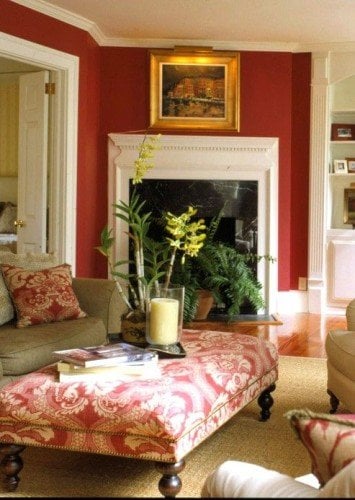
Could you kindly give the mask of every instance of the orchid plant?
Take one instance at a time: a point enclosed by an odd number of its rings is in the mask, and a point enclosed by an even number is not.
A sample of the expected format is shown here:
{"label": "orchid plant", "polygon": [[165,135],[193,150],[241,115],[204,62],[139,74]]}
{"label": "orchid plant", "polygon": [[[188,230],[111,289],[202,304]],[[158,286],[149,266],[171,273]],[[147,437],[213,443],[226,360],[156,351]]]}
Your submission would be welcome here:
{"label": "orchid plant", "polygon": [[[203,219],[193,220],[198,210],[190,206],[186,211],[179,215],[175,215],[169,212],[162,213],[164,228],[161,240],[157,241],[149,237],[149,230],[152,220],[152,212],[144,212],[144,202],[134,188],[128,204],[121,200],[113,206],[116,210],[115,215],[128,225],[127,235],[130,241],[134,256],[133,260],[121,260],[117,262],[113,261],[113,247],[115,240],[111,229],[105,226],[101,233],[101,245],[95,248],[107,258],[110,274],[117,284],[118,290],[127,308],[132,311],[136,310],[145,313],[147,295],[149,288],[161,282],[167,287],[170,283],[176,258],[180,257],[180,262],[183,266],[186,255],[193,257],[197,256],[204,243],[206,236],[206,227]],[[154,167],[153,161],[154,151],[158,149],[160,134],[153,136],[146,136],[140,146],[137,160],[134,162],[135,170],[133,180],[133,185],[143,182],[145,173]],[[124,272],[119,269],[124,265],[129,267],[128,272]]]}

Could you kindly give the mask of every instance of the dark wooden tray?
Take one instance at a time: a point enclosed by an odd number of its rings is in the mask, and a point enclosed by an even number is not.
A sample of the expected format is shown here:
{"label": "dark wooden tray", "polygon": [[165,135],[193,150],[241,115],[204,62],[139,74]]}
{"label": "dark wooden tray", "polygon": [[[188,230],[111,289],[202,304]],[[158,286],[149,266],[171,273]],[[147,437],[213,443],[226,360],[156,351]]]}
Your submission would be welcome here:
{"label": "dark wooden tray", "polygon": [[186,352],[181,344],[181,343],[171,345],[167,346],[157,346],[149,345],[148,349],[157,352],[159,358],[178,358],[185,357],[187,353]]}

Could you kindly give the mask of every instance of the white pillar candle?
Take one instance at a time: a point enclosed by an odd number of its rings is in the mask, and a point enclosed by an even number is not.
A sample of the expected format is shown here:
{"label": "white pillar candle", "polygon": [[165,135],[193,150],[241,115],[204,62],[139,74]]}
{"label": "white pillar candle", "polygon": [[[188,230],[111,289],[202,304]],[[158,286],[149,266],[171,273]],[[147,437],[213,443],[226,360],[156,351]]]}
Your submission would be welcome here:
{"label": "white pillar candle", "polygon": [[165,298],[151,298],[150,312],[149,333],[151,341],[156,344],[162,345],[175,344],[178,340],[178,329],[179,307],[179,301],[175,299]]}

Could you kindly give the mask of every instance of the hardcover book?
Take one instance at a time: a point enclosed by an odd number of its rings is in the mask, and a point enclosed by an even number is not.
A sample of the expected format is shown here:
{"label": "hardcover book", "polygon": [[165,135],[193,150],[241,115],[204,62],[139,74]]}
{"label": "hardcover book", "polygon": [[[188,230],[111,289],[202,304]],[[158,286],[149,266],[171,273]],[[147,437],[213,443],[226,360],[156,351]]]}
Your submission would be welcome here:
{"label": "hardcover book", "polygon": [[110,381],[118,380],[125,381],[140,379],[158,378],[161,374],[157,361],[158,361],[158,354],[150,360],[145,362],[133,363],[122,363],[112,366],[100,366],[86,367],[62,361],[57,362],[58,378],[60,382],[81,381],[95,381],[99,380]]}
{"label": "hardcover book", "polygon": [[102,346],[95,346],[55,351],[52,353],[55,358],[62,361],[66,361],[73,364],[86,367],[103,366],[113,366],[123,364],[134,364],[146,362],[150,360],[156,356],[157,354],[147,349],[122,342],[115,343]]}

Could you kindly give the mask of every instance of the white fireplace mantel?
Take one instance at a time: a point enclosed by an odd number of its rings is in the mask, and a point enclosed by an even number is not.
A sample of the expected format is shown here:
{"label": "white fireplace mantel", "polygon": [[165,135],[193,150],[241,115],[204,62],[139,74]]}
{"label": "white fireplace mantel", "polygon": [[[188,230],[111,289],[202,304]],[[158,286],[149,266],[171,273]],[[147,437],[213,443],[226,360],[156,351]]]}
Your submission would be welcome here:
{"label": "white fireplace mantel", "polygon": [[[258,180],[258,255],[269,254],[277,259],[278,255],[278,138],[225,137],[205,136],[162,135],[159,142],[159,148],[154,155],[154,168],[146,173],[146,178],[155,179]],[[120,200],[128,202],[129,196],[129,181],[133,175],[134,162],[137,158],[139,146],[144,138],[142,134],[119,134],[111,133],[108,139],[108,158],[109,162],[108,183],[108,223],[116,239],[114,257],[116,261],[128,258],[128,241],[123,235],[125,228],[122,221],[114,215],[113,204]],[[277,304],[278,286],[278,262],[271,263],[262,259],[258,265],[258,278],[262,285],[267,312],[278,312]]]}

